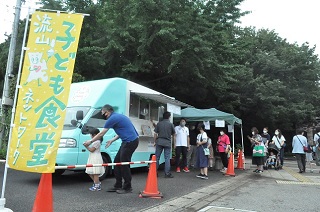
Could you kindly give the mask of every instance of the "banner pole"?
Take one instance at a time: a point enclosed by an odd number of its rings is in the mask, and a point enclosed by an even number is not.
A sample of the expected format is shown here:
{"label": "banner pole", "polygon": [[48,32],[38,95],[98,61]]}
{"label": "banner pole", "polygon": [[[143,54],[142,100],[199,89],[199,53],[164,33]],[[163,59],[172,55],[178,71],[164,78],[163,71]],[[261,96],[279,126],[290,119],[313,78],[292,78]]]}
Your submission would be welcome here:
{"label": "banner pole", "polygon": [[16,102],[17,100],[18,92],[20,81],[22,66],[23,59],[24,55],[26,39],[27,32],[30,19],[30,7],[26,19],[26,21],[24,33],[22,46],[20,58],[19,66],[16,84],[14,99],[14,102],[12,107],[12,111],[10,125],[10,130],[9,134],[7,150],[6,161],[5,165],[3,183],[2,188],[1,199],[4,199],[5,188],[6,184],[7,173],[8,165],[8,155],[11,141],[12,133],[13,121],[15,113]]}

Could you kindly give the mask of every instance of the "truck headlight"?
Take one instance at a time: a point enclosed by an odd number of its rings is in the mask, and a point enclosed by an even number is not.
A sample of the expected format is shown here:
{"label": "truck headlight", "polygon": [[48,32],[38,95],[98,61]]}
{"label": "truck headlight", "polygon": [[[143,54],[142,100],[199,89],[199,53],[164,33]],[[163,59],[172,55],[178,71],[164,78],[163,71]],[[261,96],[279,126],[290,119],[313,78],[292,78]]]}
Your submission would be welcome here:
{"label": "truck headlight", "polygon": [[65,139],[60,139],[59,148],[69,148],[76,147],[76,140],[71,138],[67,138]]}

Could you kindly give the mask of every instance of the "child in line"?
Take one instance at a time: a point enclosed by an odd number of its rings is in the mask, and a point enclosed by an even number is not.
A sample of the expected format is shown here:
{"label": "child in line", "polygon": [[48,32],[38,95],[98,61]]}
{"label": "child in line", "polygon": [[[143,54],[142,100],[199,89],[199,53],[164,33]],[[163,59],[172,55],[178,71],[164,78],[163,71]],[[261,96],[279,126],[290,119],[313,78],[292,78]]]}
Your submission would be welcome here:
{"label": "child in line", "polygon": [[[90,150],[90,154],[88,159],[87,164],[103,164],[103,160],[101,155],[100,148],[103,139],[102,137],[100,142],[100,140],[95,141],[90,145],[84,145],[89,152]],[[93,181],[94,182],[93,186],[88,189],[91,191],[100,191],[101,189],[101,182],[99,181],[99,177],[103,175],[105,172],[105,168],[102,166],[98,167],[87,167],[85,172],[88,174]],[[92,138],[100,132],[99,129],[93,128],[90,132],[91,138]]]}
{"label": "child in line", "polygon": [[313,173],[313,165],[312,167],[313,163],[312,164],[313,160],[313,154],[312,156],[313,152],[311,150],[310,152],[306,152],[306,161],[309,165],[310,169],[310,172]]}
{"label": "child in line", "polygon": [[214,169],[214,154],[213,149],[212,142],[211,138],[208,137],[208,141],[207,144],[208,142],[208,147],[206,148],[209,148],[210,152],[210,154],[208,158],[209,158],[209,167],[208,167],[210,171],[213,171]]}
{"label": "child in line", "polygon": [[276,156],[274,152],[272,151],[270,151],[270,155],[267,160],[267,164],[274,165],[275,165],[276,161]]}

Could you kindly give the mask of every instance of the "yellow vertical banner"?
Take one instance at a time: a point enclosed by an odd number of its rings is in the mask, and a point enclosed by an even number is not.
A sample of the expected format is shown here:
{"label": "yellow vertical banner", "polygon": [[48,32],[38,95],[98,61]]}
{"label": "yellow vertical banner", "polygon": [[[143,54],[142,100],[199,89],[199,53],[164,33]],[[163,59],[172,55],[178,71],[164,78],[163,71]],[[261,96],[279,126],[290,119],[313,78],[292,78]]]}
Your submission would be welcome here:
{"label": "yellow vertical banner", "polygon": [[12,132],[8,155],[8,166],[13,169],[31,172],[46,173],[54,173],[55,167],[56,156],[63,127],[70,86],[73,72],[79,38],[84,15],[78,14],[70,14],[55,12],[44,12],[38,11],[32,14],[28,39],[21,76]]}

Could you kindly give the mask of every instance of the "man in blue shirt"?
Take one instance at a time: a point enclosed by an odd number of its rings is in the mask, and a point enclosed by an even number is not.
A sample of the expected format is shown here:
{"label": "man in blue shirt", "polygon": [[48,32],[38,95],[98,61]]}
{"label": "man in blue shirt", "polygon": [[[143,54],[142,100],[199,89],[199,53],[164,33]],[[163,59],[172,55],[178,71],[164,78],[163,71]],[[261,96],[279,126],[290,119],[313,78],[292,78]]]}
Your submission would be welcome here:
{"label": "man in blue shirt", "polygon": [[[113,107],[107,104],[101,109],[102,115],[106,117],[107,121],[106,122],[103,130],[89,141],[86,142],[86,145],[89,145],[93,142],[102,138],[107,132],[111,128],[113,128],[117,135],[111,140],[107,141],[106,148],[107,148],[116,140],[120,138],[123,141],[114,160],[114,163],[123,162],[130,162],[133,153],[138,146],[139,142],[139,136],[135,128],[130,120],[127,116],[121,114],[115,113]],[[107,191],[111,192],[117,192],[118,194],[131,193],[132,191],[131,178],[132,180],[130,165],[124,165],[120,166],[114,166],[114,172],[116,180],[115,186]],[[122,178],[125,181],[122,184]]]}

